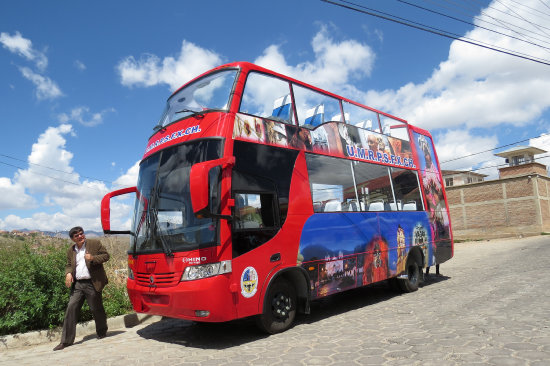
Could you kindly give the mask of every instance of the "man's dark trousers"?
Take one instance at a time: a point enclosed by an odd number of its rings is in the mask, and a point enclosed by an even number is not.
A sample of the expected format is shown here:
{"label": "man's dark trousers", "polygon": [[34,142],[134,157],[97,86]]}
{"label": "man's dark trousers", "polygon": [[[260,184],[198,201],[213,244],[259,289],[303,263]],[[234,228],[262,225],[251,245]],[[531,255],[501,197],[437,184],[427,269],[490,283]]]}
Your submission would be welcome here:
{"label": "man's dark trousers", "polygon": [[92,280],[77,280],[72,288],[69,302],[67,308],[64,321],[61,343],[69,345],[73,344],[76,336],[76,327],[81,309],[85,299],[86,299],[95,321],[97,335],[101,337],[106,335],[107,329],[107,320],[102,301],[102,293],[96,291],[91,281]]}

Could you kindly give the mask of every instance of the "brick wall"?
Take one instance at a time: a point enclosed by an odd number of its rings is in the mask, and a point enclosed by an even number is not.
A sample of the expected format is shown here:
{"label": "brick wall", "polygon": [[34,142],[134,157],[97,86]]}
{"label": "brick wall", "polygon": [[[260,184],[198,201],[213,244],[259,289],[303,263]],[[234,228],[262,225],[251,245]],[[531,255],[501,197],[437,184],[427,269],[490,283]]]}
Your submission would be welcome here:
{"label": "brick wall", "polygon": [[542,164],[534,162],[513,166],[507,167],[499,169],[499,174],[501,179],[508,177],[524,175],[533,174],[538,174],[543,176],[547,176],[547,167]]}
{"label": "brick wall", "polygon": [[460,186],[446,187],[447,197],[449,205],[454,239],[468,239],[489,238],[526,235],[537,235],[543,232],[550,232],[550,178],[544,175],[532,174],[530,175],[518,176]]}

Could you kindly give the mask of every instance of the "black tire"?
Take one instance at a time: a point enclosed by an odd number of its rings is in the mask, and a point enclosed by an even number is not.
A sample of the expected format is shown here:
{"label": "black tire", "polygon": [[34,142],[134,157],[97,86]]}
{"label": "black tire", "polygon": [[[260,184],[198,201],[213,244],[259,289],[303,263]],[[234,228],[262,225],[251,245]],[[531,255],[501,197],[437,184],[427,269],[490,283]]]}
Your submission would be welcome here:
{"label": "black tire", "polygon": [[391,290],[399,293],[402,292],[401,286],[400,286],[399,282],[400,282],[398,278],[394,277],[388,279],[388,285]]}
{"label": "black tire", "polygon": [[399,285],[403,292],[412,292],[417,291],[421,281],[420,265],[415,258],[416,257],[412,255],[408,257],[406,264],[406,278],[399,278]]}
{"label": "black tire", "polygon": [[257,317],[257,325],[264,331],[271,334],[279,333],[284,331],[291,327],[296,316],[296,304],[297,298],[295,289],[289,282],[283,279],[277,279],[270,287],[264,301],[263,313]]}

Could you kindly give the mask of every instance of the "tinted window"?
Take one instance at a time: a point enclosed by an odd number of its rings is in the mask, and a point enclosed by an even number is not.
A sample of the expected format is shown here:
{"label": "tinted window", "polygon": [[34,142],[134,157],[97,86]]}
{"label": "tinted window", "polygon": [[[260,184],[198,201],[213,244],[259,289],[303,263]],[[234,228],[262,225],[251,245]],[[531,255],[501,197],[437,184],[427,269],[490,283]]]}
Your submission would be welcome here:
{"label": "tinted window", "polygon": [[294,121],[294,115],[291,100],[290,88],[289,83],[280,79],[262,74],[251,72],[248,76],[241,103],[240,112],[289,123]]}
{"label": "tinted window", "polygon": [[131,244],[136,252],[156,252],[169,249],[173,251],[185,251],[217,245],[217,233],[215,220],[207,218],[198,219],[194,214],[191,205],[191,196],[189,186],[189,175],[192,165],[204,161],[218,159],[221,153],[222,140],[207,140],[195,141],[170,147],[149,157],[141,164],[138,185],[138,191],[132,231],[137,235],[131,237]]}
{"label": "tinted window", "polygon": [[293,85],[293,89],[298,117],[299,124],[311,127],[315,127],[325,122],[334,121],[344,122],[341,113],[340,104],[339,100],[331,97],[297,85]]}
{"label": "tinted window", "polygon": [[285,222],[287,215],[289,194],[292,174],[298,151],[239,141],[234,142],[234,154],[236,158],[236,163],[232,172],[232,186],[235,202],[233,230],[233,257],[238,256],[251,250],[271,239]]}
{"label": "tinted window", "polygon": [[311,189],[314,211],[319,212],[359,211],[351,167],[352,162],[347,160],[318,155],[307,154],[306,158]]}
{"label": "tinted window", "polygon": [[357,185],[358,194],[363,208],[367,211],[389,211],[393,209],[391,203],[394,203],[394,199],[391,184],[387,167],[368,163],[354,162],[354,168]]}
{"label": "tinted window", "polygon": [[242,229],[244,230],[253,229],[275,228],[276,224],[276,217],[274,209],[274,194],[270,193],[263,193],[259,194],[251,193],[235,193],[235,214],[233,220],[234,228],[237,230]]}
{"label": "tinted window", "polygon": [[420,194],[417,173],[414,171],[396,168],[390,168],[395,197],[397,201],[397,206],[399,210],[412,211],[419,210],[423,210],[423,206]]}
{"label": "tinted window", "polygon": [[229,100],[237,72],[236,70],[224,70],[204,77],[183,88],[169,98],[167,104],[159,122],[158,126],[165,126],[175,121],[189,116],[198,112],[203,112],[207,110],[227,110],[229,107]]}
{"label": "tinted window", "polygon": [[378,114],[370,110],[366,109],[345,101],[343,101],[343,106],[344,112],[346,119],[346,123],[352,124],[358,127],[377,132],[380,132],[380,128],[378,118]]}

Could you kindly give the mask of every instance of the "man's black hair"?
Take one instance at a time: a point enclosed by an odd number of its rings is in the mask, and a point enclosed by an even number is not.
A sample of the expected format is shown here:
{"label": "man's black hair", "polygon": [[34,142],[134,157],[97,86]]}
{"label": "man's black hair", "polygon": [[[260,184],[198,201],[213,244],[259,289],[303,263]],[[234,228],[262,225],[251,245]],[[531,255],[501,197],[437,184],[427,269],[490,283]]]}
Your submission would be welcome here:
{"label": "man's black hair", "polygon": [[69,233],[69,237],[72,239],[74,235],[80,232],[83,232],[83,228],[79,226],[77,226],[70,229]]}

